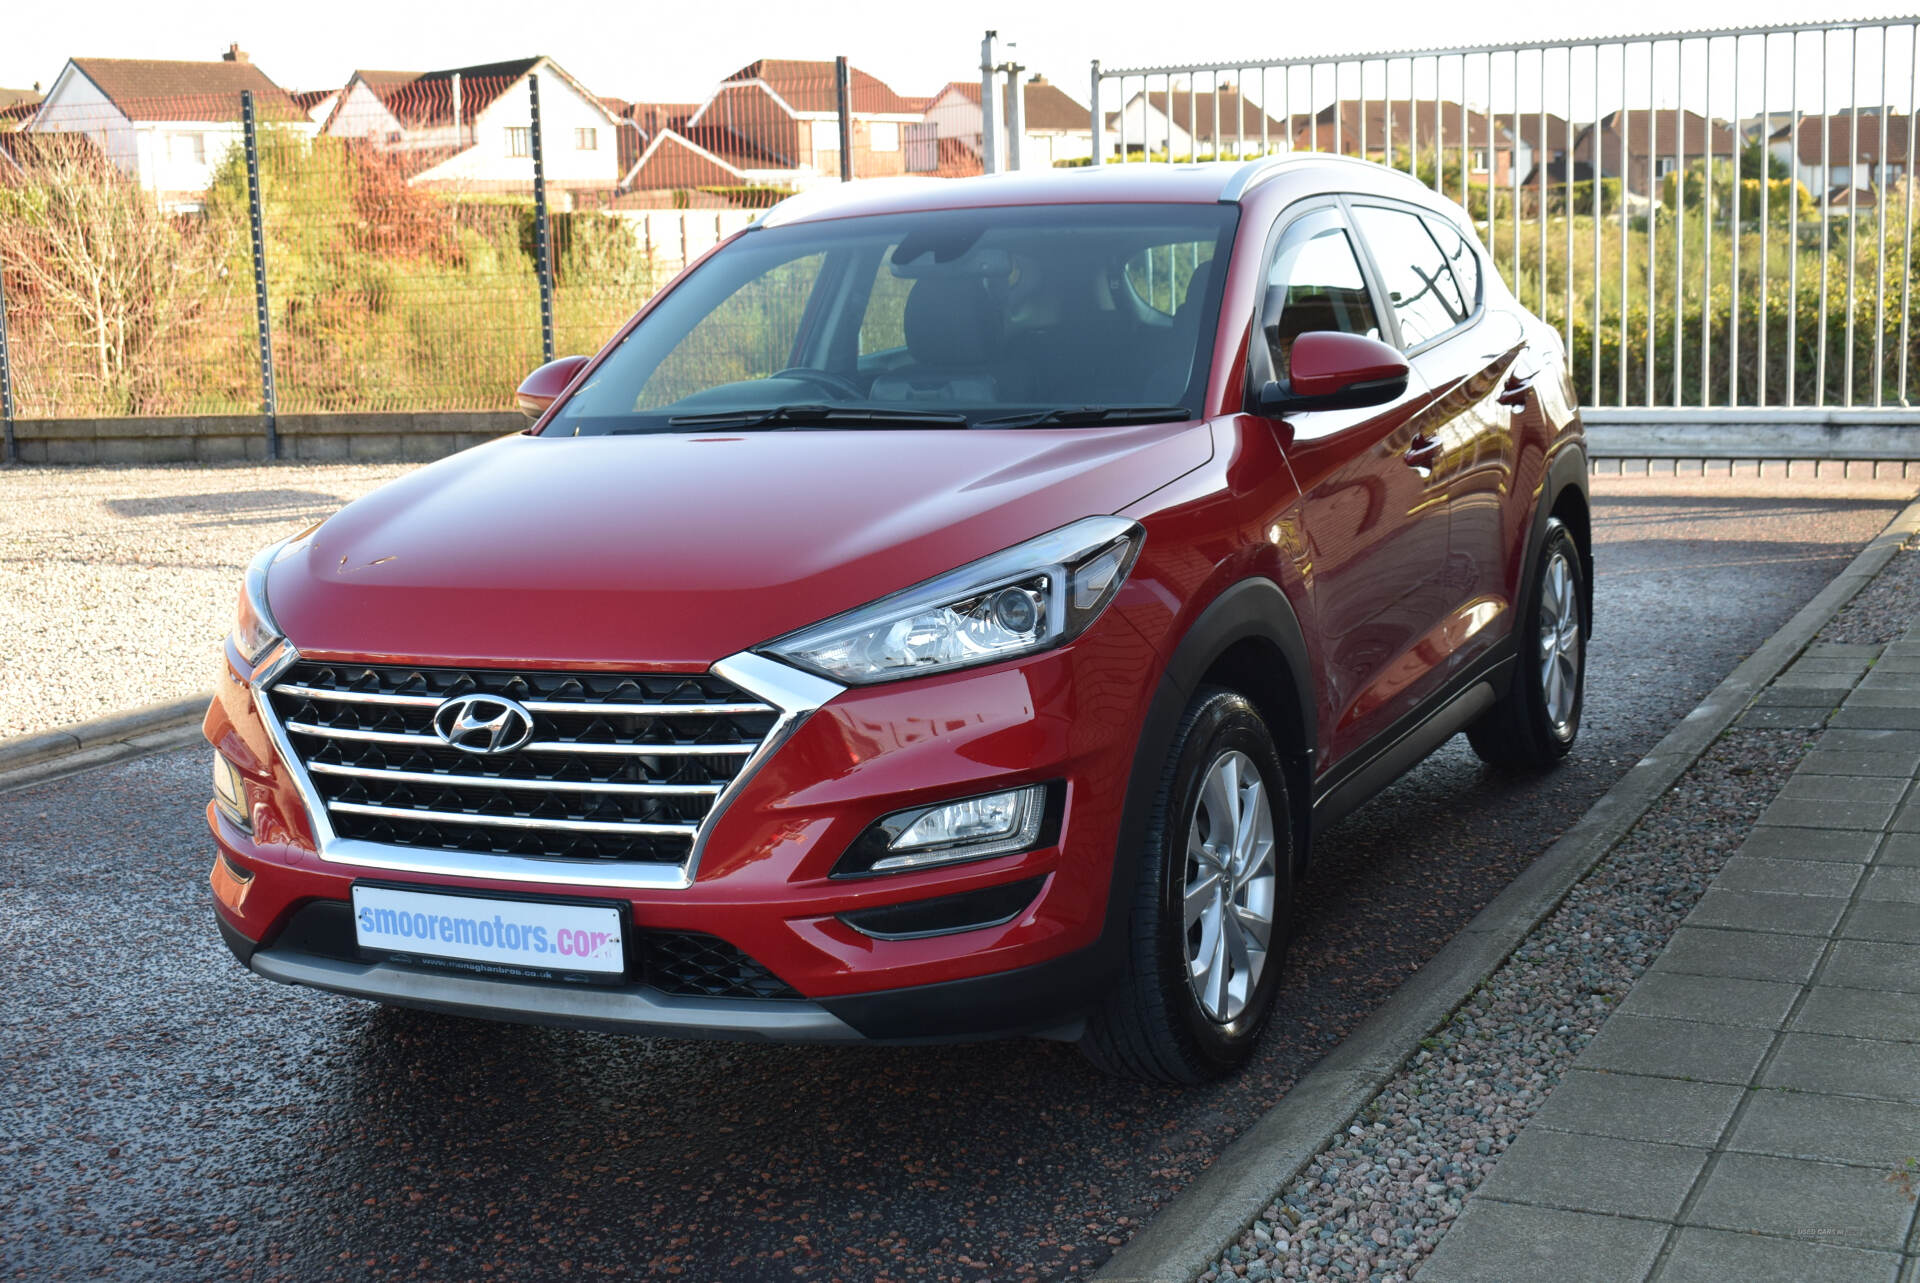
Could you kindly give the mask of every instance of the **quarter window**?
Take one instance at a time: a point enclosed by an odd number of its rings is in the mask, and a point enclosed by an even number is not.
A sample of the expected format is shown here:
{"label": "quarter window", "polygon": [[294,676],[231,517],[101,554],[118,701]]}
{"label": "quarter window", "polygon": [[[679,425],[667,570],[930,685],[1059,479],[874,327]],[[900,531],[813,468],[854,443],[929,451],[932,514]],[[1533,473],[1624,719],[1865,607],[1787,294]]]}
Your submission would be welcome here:
{"label": "quarter window", "polygon": [[1426,220],[1429,230],[1441,248],[1459,288],[1468,316],[1477,310],[1481,299],[1481,282],[1480,261],[1473,247],[1455,226],[1443,219],[1429,216]]}
{"label": "quarter window", "polygon": [[1269,266],[1262,310],[1262,323],[1276,379],[1289,378],[1291,345],[1303,332],[1330,331],[1380,337],[1379,322],[1355,252],[1340,216],[1333,210],[1320,210],[1297,220],[1283,235]]}
{"label": "quarter window", "polygon": [[1367,240],[1398,318],[1404,345],[1410,349],[1449,330],[1464,321],[1469,313],[1444,255],[1420,217],[1410,212],[1373,206],[1357,206],[1354,211],[1357,224]]}

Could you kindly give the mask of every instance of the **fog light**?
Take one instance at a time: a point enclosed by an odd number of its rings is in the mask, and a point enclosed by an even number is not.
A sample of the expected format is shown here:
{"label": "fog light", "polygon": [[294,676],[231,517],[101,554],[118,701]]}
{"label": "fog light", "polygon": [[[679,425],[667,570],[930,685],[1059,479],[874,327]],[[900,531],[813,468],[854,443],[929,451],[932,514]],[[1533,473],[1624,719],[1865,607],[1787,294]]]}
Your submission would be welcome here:
{"label": "fog light", "polygon": [[244,778],[233,764],[216,751],[213,755],[212,782],[216,806],[225,817],[242,830],[251,833],[252,827],[247,805]]}
{"label": "fog light", "polygon": [[1040,784],[898,812],[880,819],[846,852],[833,872],[840,877],[904,871],[979,859],[1025,850],[1037,845],[1047,810],[1048,785]]}
{"label": "fog light", "polygon": [[253,873],[232,864],[222,852],[216,856],[209,876],[209,880],[217,900],[232,913],[239,915],[253,881]]}

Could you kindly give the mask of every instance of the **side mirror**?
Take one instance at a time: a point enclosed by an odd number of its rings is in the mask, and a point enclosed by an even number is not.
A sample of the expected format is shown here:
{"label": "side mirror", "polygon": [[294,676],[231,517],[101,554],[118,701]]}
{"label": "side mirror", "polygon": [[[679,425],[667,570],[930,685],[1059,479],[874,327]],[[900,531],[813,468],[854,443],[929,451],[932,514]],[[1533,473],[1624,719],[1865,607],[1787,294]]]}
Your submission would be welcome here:
{"label": "side mirror", "polygon": [[1403,354],[1380,340],[1356,334],[1330,331],[1311,331],[1297,336],[1290,351],[1291,379],[1268,382],[1257,396],[1257,411],[1269,416],[1304,410],[1367,407],[1393,401],[1405,393],[1411,370]]}
{"label": "side mirror", "polygon": [[516,398],[518,407],[530,422],[538,420],[567,387],[591,358],[587,356],[575,355],[556,359],[537,368],[517,387]]}

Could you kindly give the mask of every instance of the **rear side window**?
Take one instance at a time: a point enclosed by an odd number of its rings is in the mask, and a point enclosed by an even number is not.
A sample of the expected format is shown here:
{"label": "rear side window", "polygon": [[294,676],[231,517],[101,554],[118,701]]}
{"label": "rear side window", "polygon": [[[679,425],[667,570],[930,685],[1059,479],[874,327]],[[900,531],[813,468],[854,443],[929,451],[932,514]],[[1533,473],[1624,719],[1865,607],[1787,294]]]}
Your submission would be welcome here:
{"label": "rear side window", "polygon": [[1405,347],[1412,348],[1449,330],[1464,321],[1469,313],[1446,257],[1420,217],[1410,212],[1374,206],[1355,206],[1354,217],[1371,250],[1396,313]]}
{"label": "rear side window", "polygon": [[1283,234],[1269,266],[1262,310],[1262,322],[1275,378],[1290,378],[1290,353],[1293,342],[1304,332],[1329,331],[1380,337],[1379,323],[1355,250],[1340,215],[1331,209],[1312,212],[1293,223]]}
{"label": "rear side window", "polygon": [[1466,306],[1468,316],[1478,309],[1481,298],[1481,274],[1479,257],[1472,245],[1453,224],[1443,219],[1429,216],[1424,220],[1447,260]]}

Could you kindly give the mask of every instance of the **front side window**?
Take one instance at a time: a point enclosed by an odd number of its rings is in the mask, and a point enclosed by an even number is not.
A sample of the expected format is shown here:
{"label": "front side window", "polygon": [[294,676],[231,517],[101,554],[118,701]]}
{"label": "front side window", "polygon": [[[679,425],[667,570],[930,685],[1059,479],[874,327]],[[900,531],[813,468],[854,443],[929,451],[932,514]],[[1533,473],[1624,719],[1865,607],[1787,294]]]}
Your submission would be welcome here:
{"label": "front side window", "polygon": [[1275,378],[1289,379],[1292,343],[1304,332],[1329,331],[1381,337],[1373,302],[1344,222],[1335,210],[1326,209],[1307,214],[1290,225],[1280,239],[1268,268],[1261,323]]}
{"label": "front side window", "polygon": [[1362,204],[1354,209],[1355,222],[1366,240],[1398,318],[1403,344],[1410,349],[1457,326],[1469,313],[1443,253],[1419,215],[1403,210]]}
{"label": "front side window", "polygon": [[951,426],[1011,427],[1050,416],[1053,423],[1171,420],[1199,414],[1220,303],[1220,273],[1239,212],[1235,206],[1118,204],[928,211],[764,227],[737,238],[673,288],[556,414],[546,431],[561,435],[698,430],[702,418],[777,414],[781,426],[898,426],[885,418],[934,415]]}

